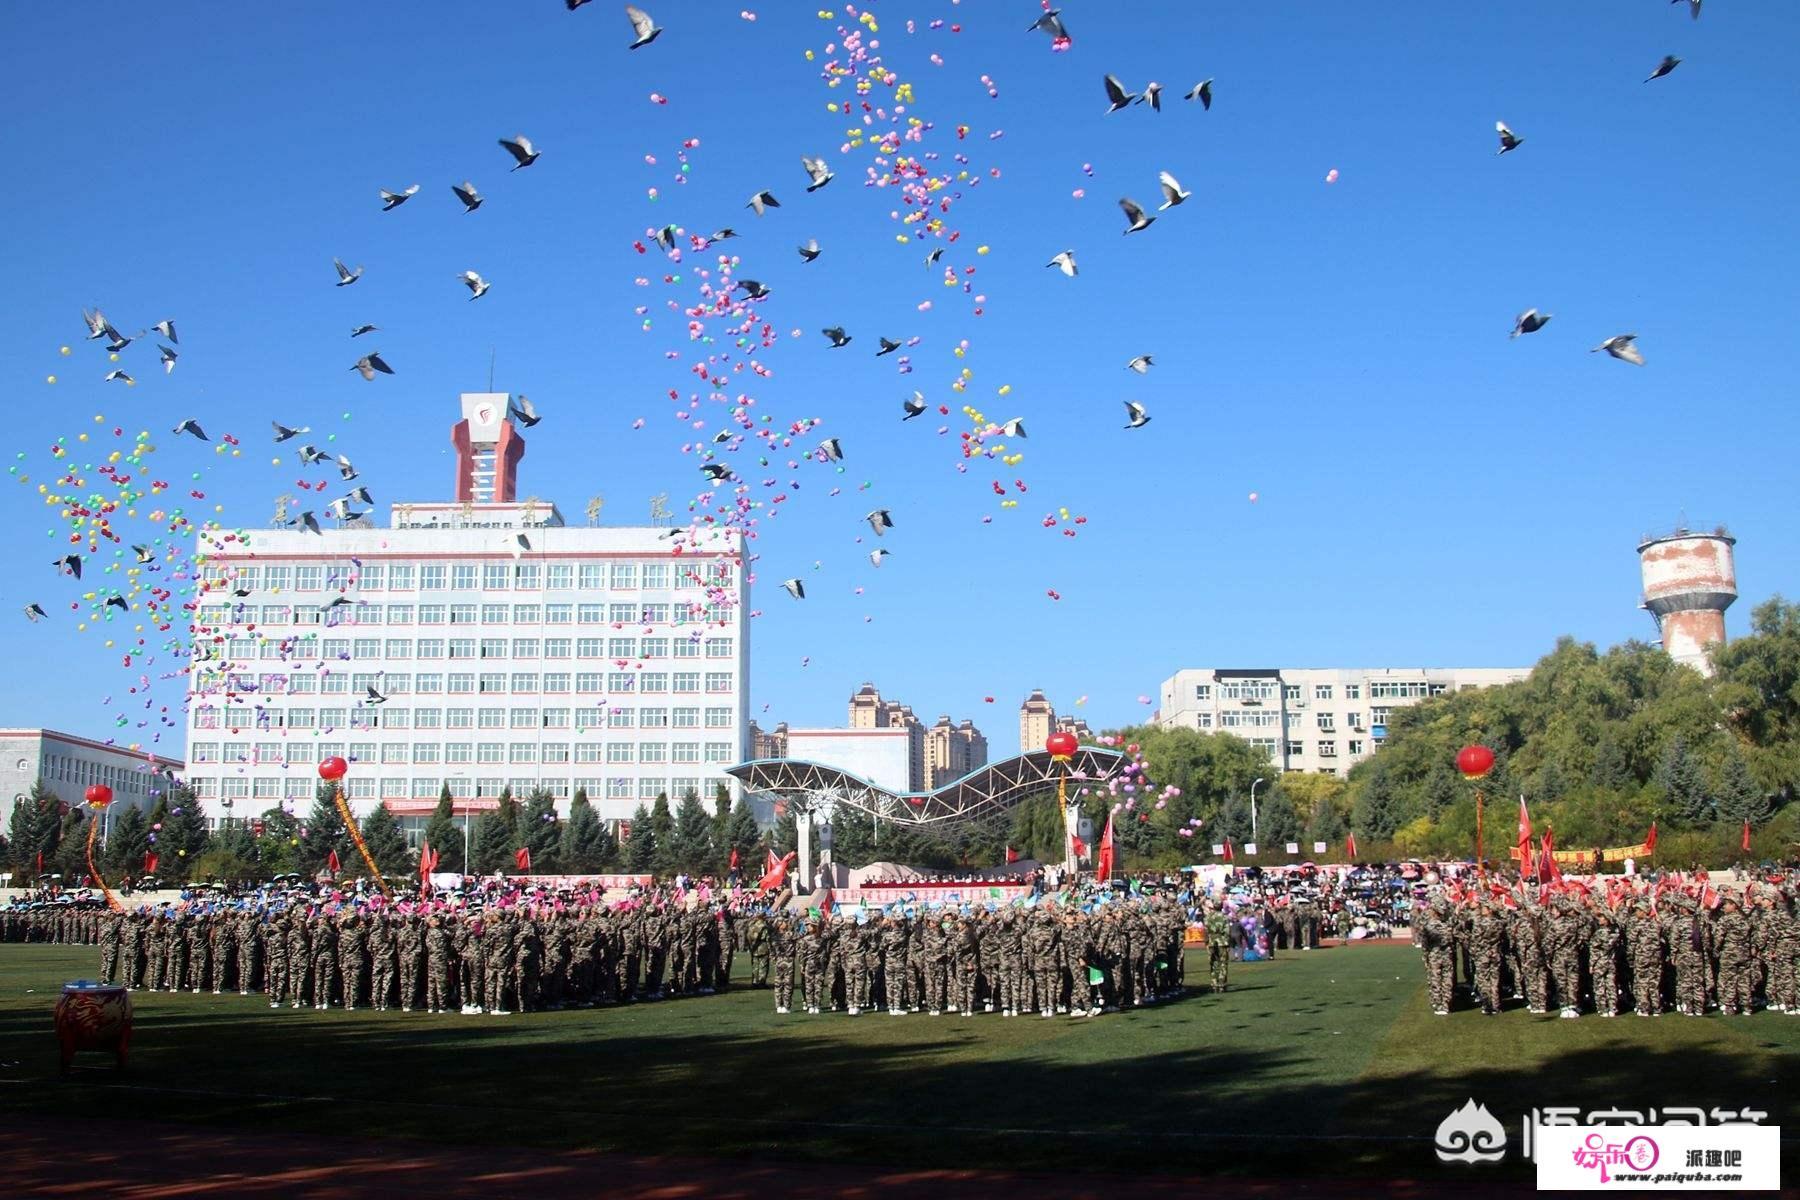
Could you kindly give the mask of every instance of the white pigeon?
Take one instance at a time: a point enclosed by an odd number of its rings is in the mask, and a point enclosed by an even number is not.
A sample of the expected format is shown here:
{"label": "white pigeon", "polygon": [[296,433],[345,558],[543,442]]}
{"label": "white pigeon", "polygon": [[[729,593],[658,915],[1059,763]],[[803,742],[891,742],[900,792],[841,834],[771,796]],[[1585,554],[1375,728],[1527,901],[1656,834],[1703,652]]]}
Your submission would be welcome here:
{"label": "white pigeon", "polygon": [[531,165],[540,157],[540,152],[536,151],[530,139],[522,133],[511,139],[498,139],[498,143],[515,158],[515,171]]}
{"label": "white pigeon", "polygon": [[629,49],[633,50],[652,43],[663,30],[655,25],[651,17],[644,10],[632,5],[626,5],[625,10],[632,27],[635,40],[630,44]]}
{"label": "white pigeon", "polygon": [[1129,418],[1129,424],[1124,428],[1131,429],[1139,428],[1148,423],[1150,419],[1143,405],[1134,401],[1123,401]]}
{"label": "white pigeon", "polygon": [[466,270],[457,277],[472,291],[471,301],[481,298],[489,290],[490,284],[478,273],[472,270]]}
{"label": "white pigeon", "polygon": [[533,427],[542,420],[533,403],[524,395],[520,394],[509,403],[508,415],[527,428]]}
{"label": "white pigeon", "polygon": [[766,208],[776,208],[781,207],[780,203],[770,191],[764,190],[756,193],[752,196],[746,206],[754,211],[757,216],[763,216]]}
{"label": "white pigeon", "polygon": [[784,580],[781,586],[796,600],[803,600],[805,596],[805,590],[803,582],[798,578]]}
{"label": "white pigeon", "polygon": [[484,201],[471,181],[465,180],[461,185],[452,185],[453,192],[464,206],[465,213],[472,212],[479,208]]}
{"label": "white pigeon", "polygon": [[1531,308],[1518,315],[1510,337],[1516,338],[1524,334],[1534,333],[1540,329],[1552,319],[1552,314],[1544,313],[1540,314],[1535,308]]}
{"label": "white pigeon", "polygon": [[810,183],[806,190],[812,192],[822,188],[834,178],[833,173],[823,159],[802,156],[802,164],[809,177]]}
{"label": "white pigeon", "polygon": [[1023,439],[1028,437],[1022,418],[1013,418],[1004,423],[1000,428],[1003,435],[1009,438],[1018,438]]}
{"label": "white pigeon", "polygon": [[342,260],[334,258],[333,262],[339,278],[337,286],[348,286],[358,281],[363,273],[363,267],[360,265],[353,271],[346,267]]}
{"label": "white pigeon", "polygon": [[390,211],[404,203],[420,191],[420,185],[416,183],[400,192],[395,192],[380,188],[379,193],[383,203],[383,211]]}
{"label": "white pigeon", "polygon": [[1593,348],[1592,352],[1604,351],[1614,358],[1639,366],[1645,365],[1645,360],[1640,351],[1635,347],[1634,342],[1637,335],[1632,332],[1609,337],[1598,346]]}
{"label": "white pigeon", "polygon": [[1198,99],[1202,102],[1203,109],[1210,110],[1212,99],[1212,77],[1197,84],[1185,94],[1184,99],[1190,101]]}
{"label": "white pigeon", "polygon": [[1502,121],[1497,120],[1494,125],[1499,138],[1499,148],[1496,154],[1504,154],[1518,147],[1524,139],[1518,136]]}
{"label": "white pigeon", "polygon": [[1127,235],[1147,229],[1157,218],[1149,215],[1135,201],[1128,197],[1122,197],[1118,202],[1127,221],[1127,228],[1122,232]]}
{"label": "white pigeon", "polygon": [[890,555],[890,551],[884,547],[880,547],[871,551],[869,557],[872,565],[877,568],[880,567],[884,558]]}
{"label": "white pigeon", "polygon": [[1182,203],[1192,196],[1190,192],[1183,190],[1178,180],[1169,172],[1165,170],[1159,173],[1159,179],[1164,201],[1159,207],[1159,211],[1166,210]]}
{"label": "white pigeon", "polygon": [[165,374],[171,374],[175,367],[178,353],[170,347],[158,345],[160,360],[165,368]]}
{"label": "white pigeon", "polygon": [[1109,74],[1104,77],[1104,85],[1109,104],[1108,113],[1115,112],[1127,107],[1140,98],[1136,94],[1127,92],[1120,81],[1113,75]]}
{"label": "white pigeon", "polygon": [[1041,30],[1054,40],[1068,40],[1069,36],[1060,16],[1061,9],[1049,9],[1040,16],[1032,25],[1028,26],[1028,31]]}
{"label": "white pigeon", "polygon": [[1152,356],[1147,354],[1134,357],[1126,364],[1126,368],[1141,375],[1146,374],[1154,364]]}
{"label": "white pigeon", "polygon": [[342,479],[346,481],[351,481],[357,478],[358,474],[351,461],[344,454],[338,454],[335,459]]}
{"label": "white pigeon", "polygon": [[926,412],[928,407],[921,392],[915,391],[914,396],[903,400],[903,408],[905,415],[902,420],[910,420]]}
{"label": "white pigeon", "polygon": [[179,345],[179,339],[172,319],[164,319],[151,327],[152,331],[162,334],[172,345]]}
{"label": "white pigeon", "polygon": [[1057,254],[1047,263],[1045,267],[1057,267],[1066,277],[1075,277],[1079,271],[1075,257],[1075,253],[1072,249],[1063,251]]}
{"label": "white pigeon", "polygon": [[360,373],[365,380],[373,381],[377,372],[391,375],[395,372],[385,362],[378,353],[371,353],[361,358],[350,368]]}
{"label": "white pigeon", "polygon": [[1163,86],[1158,82],[1152,81],[1146,85],[1144,93],[1138,99],[1139,103],[1149,103],[1154,110],[1160,112],[1160,95]]}
{"label": "white pigeon", "polygon": [[871,511],[864,517],[877,536],[884,536],[886,530],[894,528],[894,524],[890,511],[884,508]]}
{"label": "white pigeon", "polygon": [[210,441],[197,420],[188,417],[172,429],[173,434],[177,436],[187,433],[202,441]]}
{"label": "white pigeon", "polygon": [[115,369],[105,376],[104,381],[116,381],[123,382],[130,385],[135,382],[132,376],[121,369]]}
{"label": "white pigeon", "polygon": [[819,452],[823,454],[828,461],[841,461],[843,457],[840,440],[834,437],[822,442],[819,447]]}

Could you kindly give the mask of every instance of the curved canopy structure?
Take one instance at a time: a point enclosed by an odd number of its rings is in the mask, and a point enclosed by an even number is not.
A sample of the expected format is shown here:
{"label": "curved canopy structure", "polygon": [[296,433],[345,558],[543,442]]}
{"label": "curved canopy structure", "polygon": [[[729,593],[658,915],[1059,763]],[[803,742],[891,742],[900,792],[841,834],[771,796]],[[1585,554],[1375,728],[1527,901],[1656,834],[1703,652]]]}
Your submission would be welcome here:
{"label": "curved canopy structure", "polygon": [[1082,745],[1067,764],[1055,762],[1048,751],[1036,751],[990,764],[930,792],[897,793],[835,767],[798,759],[761,759],[726,768],[750,792],[767,794],[809,811],[845,804],[872,816],[924,828],[941,828],[957,822],[985,822],[1005,817],[1021,799],[1052,789],[1065,774],[1071,785],[1106,780],[1126,759],[1120,751]]}

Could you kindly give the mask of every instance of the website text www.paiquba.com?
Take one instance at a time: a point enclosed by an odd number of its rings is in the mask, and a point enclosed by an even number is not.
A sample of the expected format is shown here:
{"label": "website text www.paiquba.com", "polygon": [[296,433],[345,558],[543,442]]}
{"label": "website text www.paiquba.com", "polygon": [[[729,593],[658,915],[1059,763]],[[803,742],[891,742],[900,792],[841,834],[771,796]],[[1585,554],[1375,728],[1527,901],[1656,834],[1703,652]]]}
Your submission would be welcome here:
{"label": "website text www.paiquba.com", "polygon": [[1743,1176],[1737,1173],[1687,1172],[1652,1173],[1623,1173],[1614,1171],[1610,1182],[1621,1184],[1632,1182],[1651,1184],[1672,1183],[1686,1184],[1691,1183],[1726,1184],[1743,1182]]}

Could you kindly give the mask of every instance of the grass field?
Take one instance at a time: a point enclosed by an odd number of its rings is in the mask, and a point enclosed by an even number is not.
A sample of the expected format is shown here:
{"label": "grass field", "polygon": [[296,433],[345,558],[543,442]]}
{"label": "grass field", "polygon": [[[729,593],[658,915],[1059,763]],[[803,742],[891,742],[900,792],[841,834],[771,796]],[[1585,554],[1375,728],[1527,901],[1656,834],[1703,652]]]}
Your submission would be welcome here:
{"label": "grass field", "polygon": [[[1418,955],[1406,946],[1346,946],[1234,967],[1232,990],[1091,1020],[982,1017],[775,1017],[768,992],[752,990],[618,1009],[480,1017],[272,1010],[256,997],[137,994],[131,1068],[118,1074],[103,1055],[82,1056],[67,1081],[58,1077],[50,1011],[62,981],[97,974],[98,950],[0,944],[0,1110],[81,1111],[267,1130],[395,1136],[451,1143],[1055,1171],[1209,1171],[1264,1177],[1357,1174],[1410,1178],[1524,1173],[1516,1154],[1521,1117],[1532,1107],[1756,1106],[1790,1129],[1800,1126],[1790,1092],[1800,1044],[1800,1016],[1550,1020],[1515,1010],[1493,1019],[1466,1010],[1438,1019],[1426,1007]],[[1497,1168],[1439,1165],[1430,1146],[1439,1120],[1471,1096],[1506,1123],[1516,1155]],[[1189,980],[1205,975],[1190,955]]]}

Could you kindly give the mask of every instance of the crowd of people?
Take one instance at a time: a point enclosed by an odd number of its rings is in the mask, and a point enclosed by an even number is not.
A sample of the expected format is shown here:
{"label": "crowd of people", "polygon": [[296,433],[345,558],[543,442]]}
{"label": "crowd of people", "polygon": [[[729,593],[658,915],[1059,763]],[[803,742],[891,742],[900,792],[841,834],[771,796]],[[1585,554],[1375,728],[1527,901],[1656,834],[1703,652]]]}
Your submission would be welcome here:
{"label": "crowd of people", "polygon": [[1737,888],[1713,885],[1703,871],[1694,875],[1540,884],[1501,880],[1439,886],[1432,894],[1413,931],[1423,955],[1433,1012],[1447,1015],[1464,989],[1484,1013],[1498,1013],[1509,1000],[1523,1000],[1529,1012],[1576,1019],[1585,1008],[1609,1018],[1626,1009],[1649,1018],[1669,1011],[1699,1017],[1715,1006],[1724,1015],[1747,1015],[1760,1005],[1772,1011],[1800,1014],[1795,962],[1800,958],[1800,918],[1796,917],[1794,880],[1781,875]]}

